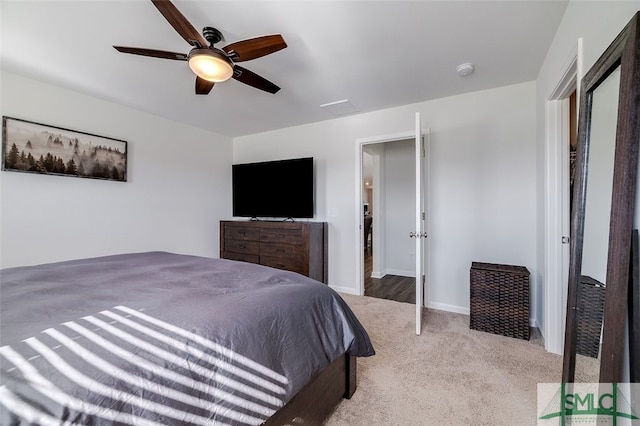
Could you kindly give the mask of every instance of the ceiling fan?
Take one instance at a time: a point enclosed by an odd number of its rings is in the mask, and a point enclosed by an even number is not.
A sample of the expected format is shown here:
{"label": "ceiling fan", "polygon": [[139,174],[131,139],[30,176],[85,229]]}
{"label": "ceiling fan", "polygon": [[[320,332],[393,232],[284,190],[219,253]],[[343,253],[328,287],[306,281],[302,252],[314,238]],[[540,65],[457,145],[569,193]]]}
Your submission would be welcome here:
{"label": "ceiling fan", "polygon": [[261,57],[288,47],[281,35],[268,35],[244,40],[232,43],[220,49],[213,46],[223,39],[221,32],[211,27],[204,27],[202,36],[169,0],[151,0],[156,7],[169,23],[193,48],[186,54],[152,49],[117,46],[113,46],[118,52],[166,59],[188,61],[190,69],[196,74],[195,93],[199,95],[207,95],[217,82],[225,81],[231,78],[248,85],[273,94],[281,89],[271,82],[236,63]]}

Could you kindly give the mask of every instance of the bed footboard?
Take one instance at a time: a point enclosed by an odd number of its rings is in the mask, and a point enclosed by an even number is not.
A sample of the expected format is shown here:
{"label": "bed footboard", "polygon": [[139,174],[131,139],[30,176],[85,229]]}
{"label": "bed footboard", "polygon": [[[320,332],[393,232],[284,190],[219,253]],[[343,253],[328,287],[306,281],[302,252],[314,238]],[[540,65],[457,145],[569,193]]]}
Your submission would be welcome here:
{"label": "bed footboard", "polygon": [[346,391],[343,397],[349,400],[356,391],[357,383],[357,366],[356,357],[352,357],[346,354],[345,353],[346,361],[346,370],[345,374],[346,384]]}
{"label": "bed footboard", "polygon": [[350,398],[356,390],[356,357],[351,357],[345,353],[316,376],[292,398],[289,402],[263,424],[269,426],[296,424],[294,425],[320,425],[342,398]]}

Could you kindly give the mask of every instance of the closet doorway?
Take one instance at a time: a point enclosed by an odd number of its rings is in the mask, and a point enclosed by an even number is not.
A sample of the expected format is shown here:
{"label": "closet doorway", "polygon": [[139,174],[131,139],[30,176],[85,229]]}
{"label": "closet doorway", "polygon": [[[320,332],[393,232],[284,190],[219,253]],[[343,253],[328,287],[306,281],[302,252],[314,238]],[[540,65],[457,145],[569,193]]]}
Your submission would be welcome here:
{"label": "closet doorway", "polygon": [[545,256],[544,263],[546,282],[544,286],[543,295],[540,300],[544,307],[537,309],[542,314],[545,334],[544,344],[547,351],[562,355],[564,345],[568,281],[570,234],[571,227],[570,218],[572,187],[572,153],[576,143],[577,117],[578,113],[577,106],[580,95],[580,88],[578,84],[582,77],[582,43],[580,38],[563,75],[546,102],[545,109],[546,120],[545,153],[545,231],[544,248]]}

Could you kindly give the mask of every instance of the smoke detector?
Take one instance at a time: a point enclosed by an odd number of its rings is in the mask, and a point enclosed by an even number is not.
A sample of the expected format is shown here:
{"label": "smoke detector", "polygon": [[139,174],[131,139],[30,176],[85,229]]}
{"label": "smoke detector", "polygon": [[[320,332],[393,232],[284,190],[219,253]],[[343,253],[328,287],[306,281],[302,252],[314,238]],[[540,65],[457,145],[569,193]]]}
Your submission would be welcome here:
{"label": "smoke detector", "polygon": [[464,63],[457,66],[456,70],[459,76],[464,77],[465,77],[469,75],[474,72],[474,64],[472,63]]}

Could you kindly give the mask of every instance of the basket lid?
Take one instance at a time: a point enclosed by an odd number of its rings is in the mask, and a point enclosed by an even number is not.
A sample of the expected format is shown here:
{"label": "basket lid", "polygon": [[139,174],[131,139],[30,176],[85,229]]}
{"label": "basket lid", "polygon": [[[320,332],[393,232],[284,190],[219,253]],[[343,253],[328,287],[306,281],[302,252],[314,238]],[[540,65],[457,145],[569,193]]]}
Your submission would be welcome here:
{"label": "basket lid", "polygon": [[592,285],[598,287],[606,287],[606,285],[598,280],[595,279],[590,276],[585,275],[581,275],[580,283],[584,285]]}
{"label": "basket lid", "polygon": [[471,269],[496,271],[505,272],[517,273],[525,275],[529,275],[530,274],[527,268],[523,266],[511,265],[500,264],[479,262],[472,262]]}

